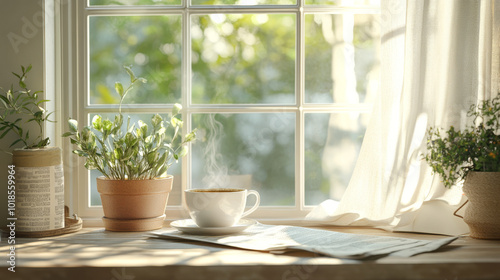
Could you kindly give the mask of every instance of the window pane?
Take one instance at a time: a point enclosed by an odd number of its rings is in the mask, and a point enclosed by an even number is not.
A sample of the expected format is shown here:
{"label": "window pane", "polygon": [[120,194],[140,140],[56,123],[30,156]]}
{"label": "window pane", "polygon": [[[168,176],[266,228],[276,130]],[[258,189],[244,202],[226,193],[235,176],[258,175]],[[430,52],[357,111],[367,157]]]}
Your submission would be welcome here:
{"label": "window pane", "polygon": [[[177,163],[175,160],[169,169],[168,169],[167,173],[174,176],[173,187],[172,191],[169,196],[168,201],[168,206],[177,205],[181,205],[181,191],[182,181],[181,170],[182,164],[180,159]],[[89,177],[90,191],[90,206],[100,206],[101,202],[99,194],[97,190],[96,178],[103,175],[98,170],[92,170]],[[124,124],[126,124],[127,119],[130,115],[130,124],[137,124],[138,121],[141,120],[147,124],[150,128],[152,127],[151,120],[153,114],[123,114],[124,120]],[[100,114],[103,119],[107,119],[114,120],[115,113],[106,113]],[[172,127],[167,130],[167,135],[172,135],[173,133]],[[89,114],[89,122],[90,123],[95,114]],[[161,114],[164,119],[169,115],[167,114]]]}
{"label": "window pane", "polygon": [[295,100],[295,15],[281,14],[216,14],[207,16],[192,16],[191,40],[192,44],[192,97],[193,103],[216,104],[277,104],[293,104]]}
{"label": "window pane", "polygon": [[95,16],[89,17],[89,64],[90,86],[89,92],[91,104],[119,104],[119,96],[114,91],[114,85],[116,81],[121,81],[126,87],[129,83],[130,79],[122,67],[124,65],[134,65],[133,69],[136,75],[147,79],[149,83],[138,86],[125,97],[124,103],[159,104],[181,102],[181,15],[169,15],[167,16]]}
{"label": "window pane", "polygon": [[316,205],[329,198],[340,200],[350,180],[359,152],[366,128],[368,118],[368,114],[351,113],[313,113],[305,115],[305,201],[306,205]]}
{"label": "window pane", "polygon": [[193,119],[193,126],[198,128],[198,140],[193,144],[192,159],[192,188],[223,187],[233,187],[253,189],[259,191],[261,198],[261,205],[294,205],[295,199],[294,193],[295,185],[295,113],[242,113],[240,114],[194,114]]}
{"label": "window pane", "polygon": [[379,49],[380,33],[378,25],[378,15],[355,15],[351,14],[339,15],[317,14],[306,14],[305,19],[305,45],[305,99],[307,103],[371,103],[379,87]]}
{"label": "window pane", "polygon": [[180,5],[182,0],[89,0],[89,5]]}
{"label": "window pane", "polygon": [[296,0],[191,0],[192,5],[292,5],[296,4]]}
{"label": "window pane", "polygon": [[358,6],[380,6],[380,0],[305,0],[306,5],[326,5],[345,6],[349,7]]}

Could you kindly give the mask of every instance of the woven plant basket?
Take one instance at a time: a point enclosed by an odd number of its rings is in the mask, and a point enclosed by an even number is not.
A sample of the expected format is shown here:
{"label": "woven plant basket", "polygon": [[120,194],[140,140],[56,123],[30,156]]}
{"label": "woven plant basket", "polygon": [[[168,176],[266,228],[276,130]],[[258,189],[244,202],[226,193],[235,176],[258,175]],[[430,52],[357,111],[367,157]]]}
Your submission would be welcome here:
{"label": "woven plant basket", "polygon": [[470,237],[481,239],[500,239],[500,172],[470,172],[467,176],[463,189],[468,199],[468,206],[465,211],[463,219],[468,225],[470,229]]}

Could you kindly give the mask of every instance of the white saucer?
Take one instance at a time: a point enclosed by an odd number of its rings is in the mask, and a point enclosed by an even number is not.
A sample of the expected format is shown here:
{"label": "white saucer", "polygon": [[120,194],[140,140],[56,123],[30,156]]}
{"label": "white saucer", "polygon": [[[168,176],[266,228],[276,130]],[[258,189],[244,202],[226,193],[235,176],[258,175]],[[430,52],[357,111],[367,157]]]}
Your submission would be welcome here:
{"label": "white saucer", "polygon": [[170,223],[170,226],[187,234],[206,235],[225,235],[239,232],[257,223],[257,221],[249,219],[241,219],[237,224],[230,227],[200,227],[194,223],[193,219],[185,219],[183,220],[177,220]]}

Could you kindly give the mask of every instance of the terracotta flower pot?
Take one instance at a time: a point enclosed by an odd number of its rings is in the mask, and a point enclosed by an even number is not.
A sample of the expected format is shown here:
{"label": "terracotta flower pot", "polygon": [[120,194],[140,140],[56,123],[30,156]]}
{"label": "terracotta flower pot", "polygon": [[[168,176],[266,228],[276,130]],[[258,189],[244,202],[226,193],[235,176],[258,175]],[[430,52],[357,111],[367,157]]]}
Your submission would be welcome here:
{"label": "terracotta flower pot", "polygon": [[144,231],[157,229],[163,226],[164,215],[169,194],[172,190],[173,176],[169,175],[168,177],[148,180],[114,180],[101,177],[97,177],[97,189],[100,195],[104,213],[103,221],[106,229],[113,231]]}
{"label": "terracotta flower pot", "polygon": [[464,215],[464,220],[468,225],[470,229],[470,236],[474,238],[483,239],[500,239],[500,172],[470,172],[467,176],[466,180],[464,184],[463,190],[467,197],[469,202]]}

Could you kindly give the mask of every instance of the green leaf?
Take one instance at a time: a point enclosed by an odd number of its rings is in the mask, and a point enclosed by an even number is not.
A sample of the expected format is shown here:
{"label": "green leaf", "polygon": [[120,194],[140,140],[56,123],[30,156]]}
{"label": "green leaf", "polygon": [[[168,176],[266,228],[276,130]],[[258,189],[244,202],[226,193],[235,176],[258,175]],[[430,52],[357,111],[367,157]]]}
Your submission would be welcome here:
{"label": "green leaf", "polygon": [[62,137],[67,137],[72,136],[75,134],[72,132],[67,132],[63,134]]}
{"label": "green leaf", "polygon": [[50,115],[51,115],[55,112],[51,112],[45,116],[45,120],[47,120],[47,121],[55,123],[56,122],[48,119]]}
{"label": "green leaf", "polygon": [[166,173],[168,168],[167,165],[163,165],[157,172],[157,174],[156,172],[157,177],[161,176]]}
{"label": "green leaf", "polygon": [[12,143],[9,147],[10,149],[12,147],[21,141],[22,141],[22,139],[18,139]]}
{"label": "green leaf", "polygon": [[68,122],[70,131],[73,132],[77,132],[78,130],[78,123],[77,121],[73,119],[69,119]]}
{"label": "green leaf", "polygon": [[95,129],[99,131],[101,131],[102,127],[103,127],[102,122],[102,117],[99,115],[95,115],[92,120],[92,124],[94,128]]}
{"label": "green leaf", "polygon": [[0,135],[0,139],[4,138],[6,135],[7,134],[12,130],[12,127],[10,127],[6,130]]}
{"label": "green leaf", "polygon": [[118,147],[114,149],[114,157],[119,160],[122,158],[123,150],[119,147]]}
{"label": "green leaf", "polygon": [[130,66],[123,66],[126,71],[130,77],[131,82],[133,83],[136,79],[135,75],[132,70]]}
{"label": "green leaf", "polygon": [[160,136],[164,136],[166,133],[166,128],[164,127],[162,127],[155,133]]}
{"label": "green leaf", "polygon": [[182,120],[179,119],[175,117],[172,117],[171,119],[171,123],[173,127],[182,127],[183,123]]}
{"label": "green leaf", "polygon": [[111,134],[116,134],[120,131],[121,127],[123,124],[123,116],[120,114],[116,115],[115,114],[115,118],[113,124],[113,128],[111,132]]}
{"label": "green leaf", "polygon": [[13,92],[9,90],[6,94],[6,96],[9,102],[8,103],[10,104],[13,98],[12,93]]}
{"label": "green leaf", "polygon": [[188,147],[187,146],[183,146],[180,152],[179,153],[179,157],[183,157],[187,155],[188,151]]}
{"label": "green leaf", "polygon": [[119,82],[116,82],[115,85],[115,91],[120,95],[118,96],[123,97],[124,93],[123,85]]}
{"label": "green leaf", "polygon": [[153,153],[149,153],[147,156],[147,160],[150,165],[154,164],[158,159],[158,153],[154,152]]}
{"label": "green leaf", "polygon": [[109,132],[110,134],[113,126],[113,123],[109,120],[107,119],[103,121],[102,122],[102,128],[104,132],[109,134]]}
{"label": "green leaf", "polygon": [[40,142],[39,142],[37,146],[40,147],[44,147],[48,145],[49,145],[50,141],[50,138],[48,137],[44,139]]}
{"label": "green leaf", "polygon": [[38,106],[43,103],[49,102],[51,100],[41,100],[37,102],[36,105]]}
{"label": "green leaf", "polygon": [[167,160],[168,152],[164,152],[158,161],[158,164],[161,165],[165,164],[166,160]]}
{"label": "green leaf", "polygon": [[82,131],[81,135],[83,143],[84,142],[86,142],[90,140],[92,134],[93,134],[89,127],[87,126],[83,128]]}
{"label": "green leaf", "polygon": [[196,129],[194,130],[185,136],[185,138],[184,142],[190,142],[196,139]]}
{"label": "green leaf", "polygon": [[85,152],[81,150],[73,150],[73,153],[81,157],[88,157],[89,155]]}
{"label": "green leaf", "polygon": [[8,105],[6,104],[10,104],[10,102],[8,98],[2,95],[0,95],[0,98],[4,106],[4,107],[8,107]]}
{"label": "green leaf", "polygon": [[141,120],[138,121],[139,128],[141,132],[142,137],[148,136],[147,135],[148,129],[148,125],[144,122]]}
{"label": "green leaf", "polygon": [[137,138],[133,133],[128,132],[125,136],[125,143],[128,148],[131,148],[135,146],[139,140]]}
{"label": "green leaf", "polygon": [[86,161],[84,165],[85,168],[89,170],[92,170],[97,169],[97,165],[92,161],[90,159]]}
{"label": "green leaf", "polygon": [[178,114],[179,114],[182,109],[182,105],[181,105],[177,103],[176,104],[175,103],[172,111],[172,115],[174,116]]}
{"label": "green leaf", "polygon": [[152,122],[154,128],[156,129],[160,126],[163,121],[163,119],[159,114],[155,114],[152,118],[151,122]]}

